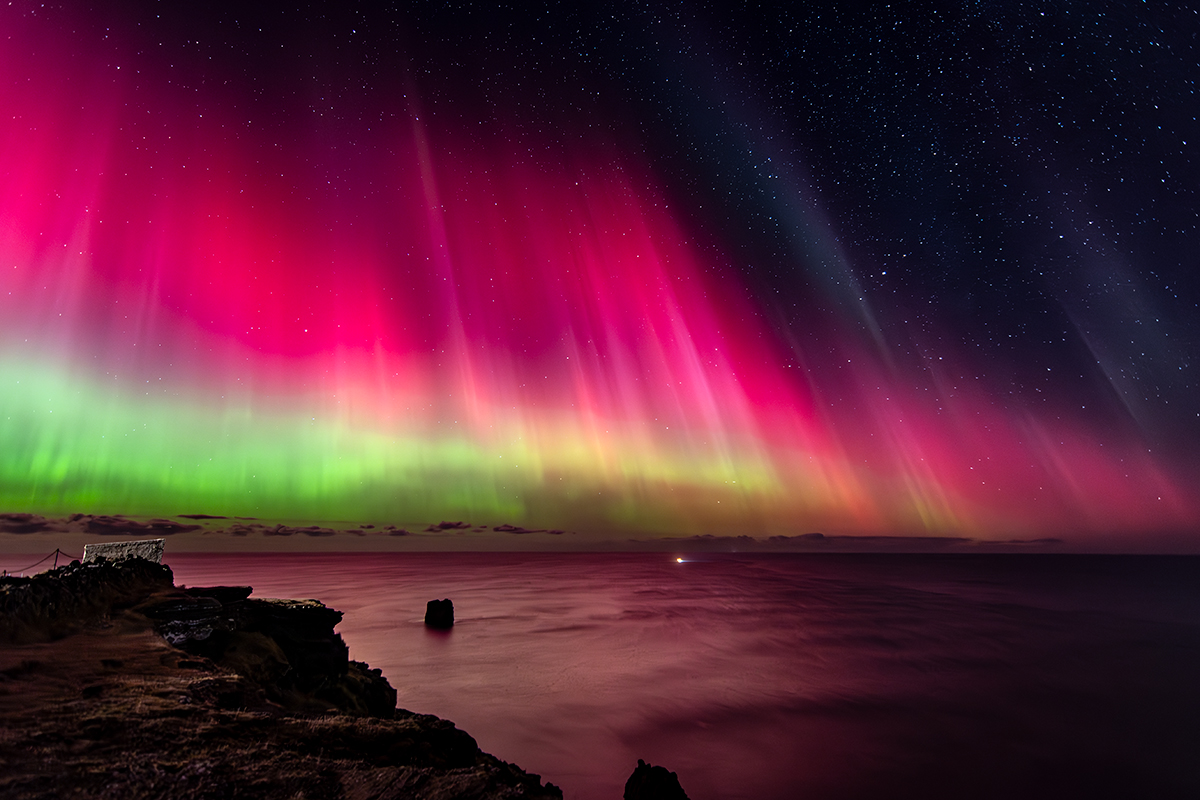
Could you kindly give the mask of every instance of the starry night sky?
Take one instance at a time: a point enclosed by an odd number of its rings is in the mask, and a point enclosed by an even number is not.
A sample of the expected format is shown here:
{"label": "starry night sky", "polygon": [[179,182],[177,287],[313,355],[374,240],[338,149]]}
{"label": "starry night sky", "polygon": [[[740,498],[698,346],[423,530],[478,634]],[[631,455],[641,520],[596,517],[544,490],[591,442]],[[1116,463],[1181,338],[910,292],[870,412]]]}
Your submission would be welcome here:
{"label": "starry night sky", "polygon": [[[166,83],[254,119],[284,153],[318,136],[335,152],[380,146],[367,140],[371,121],[409,112],[408,91],[418,93],[432,119],[484,148],[496,139],[517,143],[531,163],[556,162],[570,149],[611,143],[643,153],[696,237],[738,270],[772,328],[810,354],[805,365],[824,370],[820,341],[830,319],[852,318],[900,364],[919,375],[924,361],[951,353],[965,362],[961,380],[983,380],[1001,403],[1046,404],[1105,426],[1133,420],[1162,447],[1176,443],[1185,456],[1200,436],[1191,353],[1197,346],[1200,300],[1196,147],[1200,17],[1195,10],[1162,5],[1104,9],[1069,3],[923,4],[846,9],[844,4],[785,4],[751,10],[704,4],[519,5],[511,7],[418,3],[383,5],[168,8],[153,4],[112,14],[129,40],[160,71],[151,92]],[[323,170],[334,185],[345,178],[333,157]],[[330,191],[370,196],[371,188],[344,184]]]}
{"label": "starry night sky", "polygon": [[[1072,510],[1111,493],[1106,463],[1132,481],[1118,525],[1196,529],[1200,411],[1193,354],[1200,345],[1200,242],[1197,237],[1199,13],[1165,3],[742,4],[314,4],[16,3],[0,11],[6,130],[3,252],[15,268],[68,273],[29,242],[74,241],[84,206],[154,209],[139,236],[179,240],[156,219],[210,216],[187,169],[206,171],[220,198],[248,194],[245,230],[235,235],[246,263],[329,251],[378,262],[369,269],[311,265],[275,275],[277,283],[327,285],[347,308],[406,292],[408,304],[366,319],[331,302],[327,319],[364,325],[353,334],[383,342],[401,312],[414,322],[392,354],[487,344],[512,366],[495,384],[517,387],[589,307],[598,320],[637,312],[590,308],[585,300],[523,305],[521,285],[509,285],[507,317],[470,310],[496,277],[457,262],[459,299],[449,304],[406,258],[443,224],[451,248],[475,224],[483,253],[506,235],[516,264],[575,254],[542,220],[542,245],[502,220],[481,221],[484,175],[521,175],[528,194],[507,203],[574,209],[571,180],[608,188],[613,226],[645,220],[648,240],[667,241],[662,284],[678,288],[681,325],[738,340],[730,360],[748,410],[796,398],[804,432],[787,441],[825,464],[858,462],[890,489],[835,465],[821,472],[841,497],[807,517],[789,506],[755,530],[845,529],[1042,533],[1072,523]],[[164,490],[147,477],[116,474],[69,444],[75,429],[30,443],[7,463],[8,475],[31,475],[49,450],[82,467],[52,490],[41,476],[5,496],[11,507],[64,511],[116,486],[124,504],[152,513]],[[523,435],[543,429],[539,453],[579,439],[577,420],[654,418],[653,400],[631,400],[630,373],[601,351],[588,379],[625,400],[543,432],[546,407],[577,408],[566,377],[545,375],[559,389],[518,408]],[[195,336],[161,320],[121,340],[109,319],[87,303],[70,312],[78,327],[21,356],[114,371],[119,348]],[[991,447],[1005,451],[997,475],[1052,461],[1061,500],[1052,514],[995,512],[1028,506],[1034,483],[1015,485],[992,511],[950,472]],[[423,510],[496,508],[514,518],[548,520],[547,471],[506,506],[471,496],[441,505],[424,492]],[[213,310],[222,294],[184,303],[185,285],[153,284],[164,305],[218,339],[232,336]],[[9,308],[34,308],[21,323],[0,324],[9,346],[46,327],[57,305],[30,300],[34,281],[13,285]],[[295,345],[296,330],[266,326],[237,340],[252,351],[315,359],[330,347]],[[103,285],[129,288],[128,250],[97,238],[82,249]],[[861,514],[862,496],[896,490],[949,509],[914,521],[898,501]],[[701,428],[743,436],[741,423],[700,419],[684,407],[678,421],[696,448]],[[218,384],[212,364],[174,359],[176,385]],[[7,390],[10,443],[35,412]],[[757,431],[751,462],[771,448],[772,422],[742,409]],[[1168,485],[1176,508],[1155,519],[1143,502]],[[631,432],[621,451],[652,462],[662,454]],[[607,486],[655,479],[623,465],[599,481]],[[700,392],[725,413],[733,407],[707,371]],[[786,495],[788,468],[775,460],[760,479]],[[749,459],[742,443],[712,456],[725,466]],[[231,509],[223,487],[214,496],[165,495]],[[406,228],[395,216],[420,207],[432,222]],[[407,158],[425,170],[394,178],[386,165]],[[913,440],[894,431],[899,418],[925,420]],[[26,161],[11,145],[45,144],[39,161]],[[675,511],[655,508],[651,528],[668,530]],[[237,256],[211,250],[238,284]],[[407,442],[437,440],[422,417]],[[938,462],[921,447],[963,450]],[[685,515],[683,530],[700,530],[705,515]],[[122,376],[154,371],[126,360]],[[441,365],[411,366],[411,374],[434,375]],[[98,177],[80,191],[80,168]],[[494,474],[463,479],[499,486]],[[933,503],[927,486],[950,487]],[[963,437],[967,417],[981,433]],[[659,493],[639,482],[638,498]]]}

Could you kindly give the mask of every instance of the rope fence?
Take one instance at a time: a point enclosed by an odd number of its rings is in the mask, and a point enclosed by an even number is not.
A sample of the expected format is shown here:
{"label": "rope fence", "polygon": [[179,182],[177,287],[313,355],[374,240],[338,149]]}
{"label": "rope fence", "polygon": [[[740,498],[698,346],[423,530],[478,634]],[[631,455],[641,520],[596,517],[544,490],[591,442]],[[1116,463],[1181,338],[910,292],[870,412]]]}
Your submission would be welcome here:
{"label": "rope fence", "polygon": [[[23,577],[25,572],[44,563],[53,557],[54,559],[54,564],[53,568],[57,568],[59,555],[68,560],[74,560],[75,557],[56,547],[55,551],[29,566],[19,570],[19,577]],[[11,571],[3,569],[0,573],[0,577],[7,577],[12,576],[14,572],[18,572],[17,570]]]}

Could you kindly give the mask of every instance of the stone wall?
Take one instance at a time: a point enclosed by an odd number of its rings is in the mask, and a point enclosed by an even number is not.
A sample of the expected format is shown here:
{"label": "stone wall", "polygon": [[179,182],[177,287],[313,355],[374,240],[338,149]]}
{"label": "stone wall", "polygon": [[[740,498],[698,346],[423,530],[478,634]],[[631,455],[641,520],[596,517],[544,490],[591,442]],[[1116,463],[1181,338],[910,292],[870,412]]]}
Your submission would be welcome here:
{"label": "stone wall", "polygon": [[165,542],[165,538],[120,542],[98,543],[85,545],[82,562],[87,563],[95,561],[99,556],[111,561],[117,561],[134,558],[140,558],[158,564],[162,564]]}

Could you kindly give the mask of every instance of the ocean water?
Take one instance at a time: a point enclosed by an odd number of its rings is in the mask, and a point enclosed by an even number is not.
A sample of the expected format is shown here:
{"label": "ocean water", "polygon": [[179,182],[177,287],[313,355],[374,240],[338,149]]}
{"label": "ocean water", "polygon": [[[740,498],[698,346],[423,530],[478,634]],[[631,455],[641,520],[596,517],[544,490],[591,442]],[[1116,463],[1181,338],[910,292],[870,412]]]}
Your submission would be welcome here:
{"label": "ocean water", "polygon": [[[254,586],[256,596],[316,598],[346,613],[339,628],[354,657],[381,669],[398,691],[400,707],[448,718],[476,738],[483,749],[558,784],[572,800],[616,800],[638,757],[673,770],[692,799],[1200,797],[1200,558],[1031,555],[740,555],[676,557],[656,554],[168,554],[178,584]],[[457,625],[445,634],[423,627],[425,602],[436,597],[453,599]]]}

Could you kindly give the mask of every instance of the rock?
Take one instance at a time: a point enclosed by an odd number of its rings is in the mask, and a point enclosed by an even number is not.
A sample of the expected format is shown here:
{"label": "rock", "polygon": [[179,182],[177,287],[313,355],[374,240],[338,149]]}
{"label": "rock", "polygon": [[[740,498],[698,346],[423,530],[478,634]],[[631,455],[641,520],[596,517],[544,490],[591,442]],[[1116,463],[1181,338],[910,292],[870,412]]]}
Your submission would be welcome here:
{"label": "rock", "polygon": [[53,641],[73,633],[97,620],[142,602],[153,593],[173,588],[173,574],[168,567],[142,559],[132,559],[110,562],[102,557],[85,565],[78,561],[28,578],[8,576],[0,579],[0,641],[13,645]]}
{"label": "rock", "polygon": [[454,626],[454,614],[452,601],[448,599],[428,601],[426,613],[424,621],[426,626],[442,629],[448,629]]}
{"label": "rock", "polygon": [[195,643],[208,641],[217,631],[234,631],[235,622],[221,602],[214,598],[171,597],[146,604],[139,609],[142,613],[154,620],[156,632],[172,645],[184,649],[194,648]]}
{"label": "rock", "polygon": [[268,701],[292,712],[319,712],[335,710],[350,714],[392,718],[398,695],[380,671],[350,660],[347,645],[334,630],[343,614],[315,600],[250,599],[251,587],[215,587],[159,593],[136,609],[154,621],[155,630],[173,646],[239,674],[258,687]]}
{"label": "rock", "polygon": [[624,800],[689,800],[679,782],[676,773],[668,771],[665,767],[648,765],[640,758],[638,764],[626,783],[624,791]]}
{"label": "rock", "polygon": [[104,558],[110,561],[117,561],[134,558],[139,558],[161,565],[164,551],[165,538],[156,539],[88,544],[84,546],[83,563],[90,563],[100,558]]}

